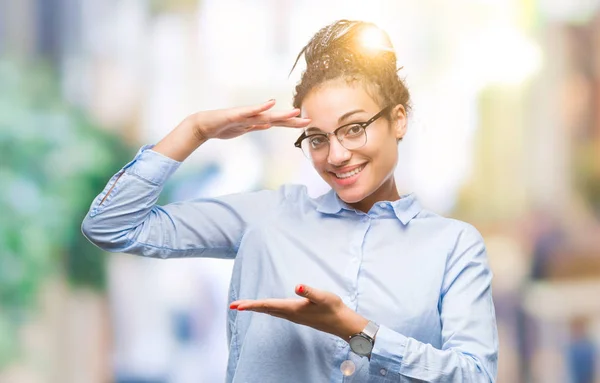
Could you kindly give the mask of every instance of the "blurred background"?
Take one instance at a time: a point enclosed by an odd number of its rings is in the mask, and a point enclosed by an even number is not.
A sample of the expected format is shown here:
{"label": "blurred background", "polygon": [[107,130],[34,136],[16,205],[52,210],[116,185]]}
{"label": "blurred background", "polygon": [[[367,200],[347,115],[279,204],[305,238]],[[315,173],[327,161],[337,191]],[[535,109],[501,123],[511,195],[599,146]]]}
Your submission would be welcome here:
{"label": "blurred background", "polygon": [[[102,252],[84,240],[79,226],[93,198],[143,144],[155,143],[189,114],[199,110],[258,103],[276,97],[279,108],[288,108],[303,67],[288,75],[298,51],[319,28],[339,18],[373,20],[391,35],[414,105],[407,136],[399,147],[400,159],[396,175],[401,192],[414,191],[428,209],[472,223],[484,234],[494,275],[494,292],[500,339],[499,382],[600,382],[600,0],[433,0],[410,1],[306,0],[0,0],[0,383],[76,382],[169,383],[224,381],[227,353],[225,313],[231,262],[206,259],[160,260]],[[283,183],[304,183],[315,197],[328,189],[293,144],[298,132],[287,129],[273,129],[226,141],[209,142],[182,166],[165,189],[161,203],[195,197],[276,187]]]}

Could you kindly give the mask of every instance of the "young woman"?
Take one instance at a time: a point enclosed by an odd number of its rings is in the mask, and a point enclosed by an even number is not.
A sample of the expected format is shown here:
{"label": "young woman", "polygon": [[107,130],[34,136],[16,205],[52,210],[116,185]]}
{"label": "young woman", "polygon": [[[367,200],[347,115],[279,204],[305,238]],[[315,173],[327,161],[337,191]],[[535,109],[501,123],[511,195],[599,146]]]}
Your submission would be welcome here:
{"label": "young woman", "polygon": [[[399,195],[393,176],[398,157],[398,143],[406,133],[409,93],[397,74],[396,56],[386,35],[370,23],[342,20],[321,29],[300,53],[304,55],[308,66],[296,88],[293,111],[273,112],[274,100],[255,106],[200,112],[188,117],[156,145],[143,147],[133,161],[117,173],[94,202],[83,224],[84,235],[106,251],[125,252],[159,258],[190,257],[210,257],[235,259],[230,289],[228,382],[395,382],[406,381],[447,382],[495,382],[498,345],[489,266],[482,237],[473,226],[423,210],[414,194]],[[295,146],[302,150],[332,190],[313,200],[302,186],[286,185],[278,190],[205,198],[159,206],[155,204],[165,182],[188,156],[209,139],[228,139],[273,126],[303,128]],[[364,45],[364,37],[375,32],[384,38],[379,45]]]}

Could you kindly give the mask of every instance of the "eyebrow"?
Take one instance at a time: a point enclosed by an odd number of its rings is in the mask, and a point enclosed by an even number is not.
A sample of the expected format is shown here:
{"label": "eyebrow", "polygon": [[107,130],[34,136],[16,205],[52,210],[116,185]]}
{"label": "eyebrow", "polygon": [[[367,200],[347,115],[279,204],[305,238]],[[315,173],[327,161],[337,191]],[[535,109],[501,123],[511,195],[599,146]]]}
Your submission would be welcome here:
{"label": "eyebrow", "polygon": [[[356,109],[343,114],[338,120],[338,124],[342,124],[342,122],[346,120],[350,117],[358,113],[366,113],[366,111],[362,109]],[[318,132],[322,132],[321,128],[315,127],[310,127],[306,129],[307,133],[315,131]]]}
{"label": "eyebrow", "polygon": [[340,124],[345,120],[352,116],[353,115],[359,113],[366,113],[366,111],[362,109],[356,109],[346,113],[339,118],[338,121]]}

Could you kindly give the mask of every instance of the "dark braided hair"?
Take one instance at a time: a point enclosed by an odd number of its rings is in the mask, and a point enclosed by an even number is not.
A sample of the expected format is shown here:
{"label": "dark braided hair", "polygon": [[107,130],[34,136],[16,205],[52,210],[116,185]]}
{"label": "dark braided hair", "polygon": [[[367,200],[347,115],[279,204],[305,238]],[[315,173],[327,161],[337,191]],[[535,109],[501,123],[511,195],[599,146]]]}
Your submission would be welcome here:
{"label": "dark braided hair", "polygon": [[[307,94],[313,89],[330,80],[343,79],[350,83],[355,82],[362,82],[368,90],[375,90],[371,95],[382,106],[402,104],[407,111],[410,109],[410,97],[408,89],[397,73],[396,56],[388,35],[371,23],[360,21],[339,20],[319,30],[302,49],[295,60],[293,71],[303,53],[307,64],[300,81],[296,86],[293,102],[294,107],[299,108]],[[361,44],[361,35],[367,28],[376,28],[386,40],[384,47],[369,48]]]}

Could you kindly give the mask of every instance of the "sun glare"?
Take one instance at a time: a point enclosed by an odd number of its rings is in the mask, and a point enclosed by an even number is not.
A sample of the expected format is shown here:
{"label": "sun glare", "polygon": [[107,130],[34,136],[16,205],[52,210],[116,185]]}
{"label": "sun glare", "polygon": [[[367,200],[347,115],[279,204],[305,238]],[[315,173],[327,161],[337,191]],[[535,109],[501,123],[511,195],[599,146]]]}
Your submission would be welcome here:
{"label": "sun glare", "polygon": [[359,41],[362,46],[370,50],[382,50],[387,51],[394,52],[393,48],[390,42],[383,31],[376,27],[371,27],[364,29],[361,33]]}

